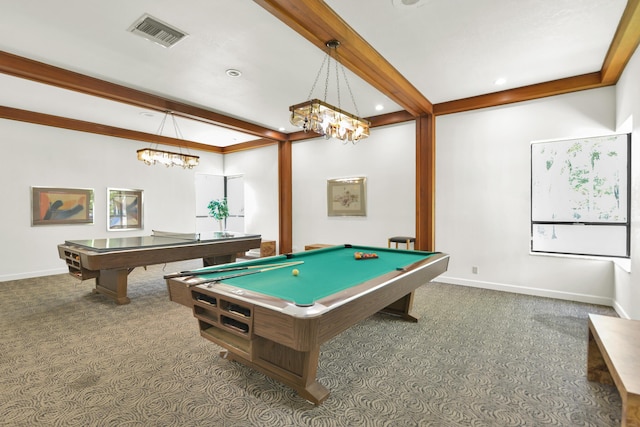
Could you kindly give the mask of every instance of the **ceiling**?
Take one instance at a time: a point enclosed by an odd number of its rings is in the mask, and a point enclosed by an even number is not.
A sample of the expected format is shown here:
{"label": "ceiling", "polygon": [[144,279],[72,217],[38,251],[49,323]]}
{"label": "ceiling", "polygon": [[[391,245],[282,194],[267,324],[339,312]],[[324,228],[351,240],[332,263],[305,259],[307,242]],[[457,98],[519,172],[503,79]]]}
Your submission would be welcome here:
{"label": "ceiling", "polygon": [[[179,117],[181,106],[239,121],[234,125],[213,126],[210,120],[177,119],[182,138],[209,146],[226,147],[268,136],[272,130],[275,139],[299,130],[288,124],[289,106],[307,100],[326,53],[317,46],[324,35],[344,36],[337,56],[349,69],[345,75],[357,106],[353,106],[345,81],[340,81],[340,107],[366,118],[410,109],[413,116],[436,104],[600,72],[628,2],[624,0],[335,0],[318,1],[266,0],[110,0],[24,0],[18,1],[0,0],[0,50],[10,55],[0,58],[5,74],[0,73],[0,106],[57,116],[157,135],[164,114],[158,105],[113,101],[120,86],[174,103]],[[81,76],[71,75],[71,85],[49,84],[12,72],[13,55],[114,84],[95,96],[67,88],[84,84]],[[189,34],[172,48],[165,48],[128,31],[132,23],[146,13]],[[336,105],[335,74],[331,76],[326,101]],[[322,74],[311,97],[322,99],[325,82]],[[174,127],[168,121],[162,135],[176,137]],[[228,68],[241,71],[240,78],[226,75]],[[405,102],[404,91],[417,105]],[[507,81],[499,87],[494,83],[501,78]]]}

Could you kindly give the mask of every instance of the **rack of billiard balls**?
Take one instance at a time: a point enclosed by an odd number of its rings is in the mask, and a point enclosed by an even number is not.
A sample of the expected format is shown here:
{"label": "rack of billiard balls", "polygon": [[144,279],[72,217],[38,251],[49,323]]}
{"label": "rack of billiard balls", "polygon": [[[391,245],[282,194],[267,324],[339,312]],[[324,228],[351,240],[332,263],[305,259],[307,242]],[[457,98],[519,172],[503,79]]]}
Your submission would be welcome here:
{"label": "rack of billiard balls", "polygon": [[361,252],[359,251],[354,253],[354,258],[357,260],[374,259],[378,258],[378,255],[375,253],[371,253]]}

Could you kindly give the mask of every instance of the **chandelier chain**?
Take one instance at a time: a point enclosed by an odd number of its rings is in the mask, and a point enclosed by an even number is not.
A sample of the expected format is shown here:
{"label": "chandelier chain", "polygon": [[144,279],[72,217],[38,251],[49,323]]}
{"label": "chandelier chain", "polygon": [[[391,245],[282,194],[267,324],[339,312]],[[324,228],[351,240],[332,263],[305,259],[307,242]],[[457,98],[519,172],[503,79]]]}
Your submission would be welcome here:
{"label": "chandelier chain", "polygon": [[[345,142],[349,141],[355,144],[358,140],[369,137],[370,121],[360,118],[358,108],[355,102],[355,98],[347,77],[344,65],[338,59],[337,47],[341,44],[336,40],[329,40],[326,45],[329,49],[316,76],[306,102],[288,107],[291,112],[290,123],[301,128],[306,132],[311,131],[319,134],[327,138],[337,138]],[[342,75],[345,81],[352,102],[356,110],[357,116],[342,110],[342,101],[340,91],[340,72],[338,68],[342,68]],[[334,61],[337,102],[337,107],[331,105],[326,102],[329,92],[332,68],[332,60]],[[323,101],[317,98],[313,98],[314,91],[319,81],[320,75],[326,70],[322,69],[327,66],[324,85],[324,92]]]}
{"label": "chandelier chain", "polygon": [[182,133],[179,128],[174,114],[171,114],[174,130],[177,137],[177,138],[182,139],[184,139]]}
{"label": "chandelier chain", "polygon": [[[341,109],[340,87],[340,82],[338,70],[339,66],[339,62],[338,62],[337,58],[334,59],[335,65],[336,83],[337,95],[338,105],[338,109]],[[336,57],[337,55],[337,50],[336,52]]]}
{"label": "chandelier chain", "polygon": [[[182,140],[184,140],[184,138],[176,120],[175,115],[171,112],[171,116],[175,134],[176,134],[176,137]],[[186,154],[190,154],[190,150],[185,145]],[[182,154],[182,146],[178,146],[180,154],[181,152]]]}
{"label": "chandelier chain", "polygon": [[356,115],[360,117],[360,114],[352,91],[348,80],[346,74],[345,68],[346,67],[342,66],[342,71],[344,79],[350,95],[352,103],[353,103],[356,113]]}
{"label": "chandelier chain", "polygon": [[327,54],[326,56],[325,54],[325,59],[328,59],[326,76],[325,77],[325,84],[323,101],[325,101],[326,102],[328,94],[328,90],[330,75],[331,62],[331,58],[329,54]]}
{"label": "chandelier chain", "polygon": [[163,131],[169,111],[165,111],[165,113],[162,119],[158,129],[156,133],[158,135],[162,135]]}
{"label": "chandelier chain", "polygon": [[[321,73],[327,60],[327,56],[326,54],[323,60],[323,61],[314,81],[308,96],[307,95],[307,99],[311,99],[313,93],[318,82]],[[326,90],[327,83],[325,83],[325,101],[326,99]]]}
{"label": "chandelier chain", "polygon": [[[179,152],[171,152],[157,149],[158,145],[158,140],[148,148],[137,150],[137,159],[148,165],[162,164],[168,167],[176,166],[180,166],[185,169],[191,169],[198,165],[199,161],[199,156],[191,155],[188,146],[185,145],[186,153],[182,152],[182,145],[178,145]],[[167,118],[170,114],[176,138],[185,141],[174,114],[170,111],[166,110],[157,131],[157,136],[162,137]]]}

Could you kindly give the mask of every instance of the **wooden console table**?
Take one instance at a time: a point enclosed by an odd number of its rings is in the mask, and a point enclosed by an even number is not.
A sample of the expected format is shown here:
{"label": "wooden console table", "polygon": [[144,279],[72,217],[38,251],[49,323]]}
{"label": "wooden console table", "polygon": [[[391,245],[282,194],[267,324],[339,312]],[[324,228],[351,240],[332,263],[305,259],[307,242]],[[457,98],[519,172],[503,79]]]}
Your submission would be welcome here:
{"label": "wooden console table", "polygon": [[589,319],[589,334],[587,366],[587,376],[589,380],[607,384],[615,385],[621,397],[622,403],[621,427],[640,427],[640,321],[590,314]]}
{"label": "wooden console table", "polygon": [[335,245],[327,244],[323,244],[315,243],[317,244],[313,244],[305,245],[305,251],[311,250],[320,249],[333,246]]}

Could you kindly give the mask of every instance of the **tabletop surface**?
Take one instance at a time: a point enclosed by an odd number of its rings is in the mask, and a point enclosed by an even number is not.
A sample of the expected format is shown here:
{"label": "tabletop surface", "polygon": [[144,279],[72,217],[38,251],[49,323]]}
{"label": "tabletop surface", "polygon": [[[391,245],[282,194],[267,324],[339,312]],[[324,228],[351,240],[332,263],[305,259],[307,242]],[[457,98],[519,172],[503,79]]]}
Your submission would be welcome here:
{"label": "tabletop surface", "polygon": [[75,240],[65,241],[65,244],[84,248],[98,252],[106,252],[120,250],[148,248],[204,243],[212,243],[237,240],[247,238],[260,238],[260,235],[256,235],[233,232],[184,233],[178,233],[162,232],[154,230],[152,235],[144,236],[113,237],[107,238]]}
{"label": "tabletop surface", "polygon": [[589,314],[589,319],[593,327],[592,330],[599,338],[605,347],[606,351],[615,367],[628,393],[640,395],[640,321],[607,316],[601,315]]}
{"label": "tabletop surface", "polygon": [[[338,246],[266,258],[256,261],[237,263],[232,265],[257,266],[264,264],[270,265],[279,263],[302,262],[301,264],[223,280],[220,283],[256,292],[290,301],[300,306],[308,306],[323,298],[388,273],[403,269],[415,263],[431,257],[437,253],[408,250],[403,250],[361,246]],[[354,252],[376,253],[379,258],[365,259],[355,259]],[[237,272],[198,275],[201,279],[209,280],[230,275]],[[216,269],[225,266],[216,266],[198,270],[200,273],[209,269]],[[293,268],[299,271],[298,275],[292,275]],[[261,268],[246,271],[253,272]]]}

